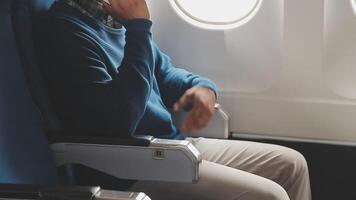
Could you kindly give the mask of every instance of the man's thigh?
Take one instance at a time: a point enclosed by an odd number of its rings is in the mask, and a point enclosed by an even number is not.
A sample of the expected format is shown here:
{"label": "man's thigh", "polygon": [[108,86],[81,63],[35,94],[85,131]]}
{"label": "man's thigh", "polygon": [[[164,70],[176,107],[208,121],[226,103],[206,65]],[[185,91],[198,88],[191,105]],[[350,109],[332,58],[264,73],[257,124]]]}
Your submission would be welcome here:
{"label": "man's thigh", "polygon": [[262,177],[246,172],[204,160],[201,165],[200,170],[200,177],[199,182],[195,184],[181,183],[169,183],[145,181],[139,181],[129,190],[134,191],[139,191],[144,192],[150,196],[154,200],[183,200],[254,200],[258,199],[269,200],[289,200],[289,197],[283,188],[274,182]]}
{"label": "man's thigh", "polygon": [[[303,171],[307,172],[307,165],[303,155],[292,149],[283,146],[261,143],[244,141],[234,140],[225,140],[201,138],[187,138],[187,140],[191,141],[201,154],[203,159],[206,160],[233,168],[241,170],[273,180],[283,186],[291,179],[291,175],[296,171]],[[297,169],[302,168],[304,169]]]}

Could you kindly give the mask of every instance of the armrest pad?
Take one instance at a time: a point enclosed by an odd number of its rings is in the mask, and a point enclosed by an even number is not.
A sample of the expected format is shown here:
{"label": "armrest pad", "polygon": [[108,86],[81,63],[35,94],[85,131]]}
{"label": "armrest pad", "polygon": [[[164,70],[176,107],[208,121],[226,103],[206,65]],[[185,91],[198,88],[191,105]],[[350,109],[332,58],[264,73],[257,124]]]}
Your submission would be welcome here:
{"label": "armrest pad", "polygon": [[154,138],[149,136],[147,137],[127,138],[110,138],[106,137],[106,138],[102,137],[98,137],[78,136],[50,136],[49,138],[49,142],[50,144],[61,143],[84,144],[90,144],[111,145],[115,145],[136,146],[142,146],[146,147],[150,145],[150,144],[153,139]]}

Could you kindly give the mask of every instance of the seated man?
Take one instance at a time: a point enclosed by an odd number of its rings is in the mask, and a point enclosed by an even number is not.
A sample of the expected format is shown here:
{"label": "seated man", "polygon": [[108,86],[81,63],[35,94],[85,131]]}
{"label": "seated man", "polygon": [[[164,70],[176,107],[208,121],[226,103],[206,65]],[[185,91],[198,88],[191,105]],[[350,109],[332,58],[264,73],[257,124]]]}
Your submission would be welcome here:
{"label": "seated man", "polygon": [[[145,0],[110,0],[109,4],[102,0],[58,0],[47,14],[43,28],[41,51],[42,57],[46,59],[41,67],[50,91],[50,96],[57,112],[64,125],[65,133],[74,134],[97,135],[111,137],[133,137],[137,135],[152,135],[159,138],[190,140],[202,154],[203,160],[200,173],[200,180],[197,184],[167,183],[139,181],[129,190],[148,193],[154,200],[180,199],[253,200],[309,200],[311,196],[307,164],[303,156],[296,151],[280,146],[248,142],[198,138],[186,138],[184,133],[202,128],[207,125],[214,112],[217,89],[212,81],[173,66],[169,57],[162,52],[154,42],[152,38],[150,15]],[[178,111],[190,106],[192,110],[184,125],[179,129],[174,126],[168,108]]]}

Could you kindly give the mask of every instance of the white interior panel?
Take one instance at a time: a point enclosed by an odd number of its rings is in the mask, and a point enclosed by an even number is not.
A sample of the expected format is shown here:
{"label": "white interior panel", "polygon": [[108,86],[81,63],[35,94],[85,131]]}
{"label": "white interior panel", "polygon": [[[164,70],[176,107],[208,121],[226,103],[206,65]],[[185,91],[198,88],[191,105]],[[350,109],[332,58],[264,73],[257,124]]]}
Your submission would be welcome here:
{"label": "white interior panel", "polygon": [[352,6],[350,6],[356,2],[354,0],[346,1],[326,0],[325,11],[325,60],[324,69],[326,80],[332,91],[341,96],[347,98],[356,99],[356,22],[356,17]]}
{"label": "white interior panel", "polygon": [[159,1],[149,0],[154,26],[154,36],[156,41],[162,49],[171,56],[174,64],[208,77],[215,81],[221,89],[220,102],[230,116],[230,130],[234,132],[242,132],[289,137],[356,142],[356,71],[356,15],[350,0],[263,0],[260,8],[255,16],[248,22],[234,29],[222,31],[202,29],[194,26],[183,20],[172,8],[168,1]]}
{"label": "white interior panel", "polygon": [[263,1],[261,7],[256,15],[252,20],[240,27],[225,31],[225,42],[227,57],[228,55],[229,65],[224,68],[226,74],[225,78],[220,85],[224,90],[229,91],[255,93],[270,89],[282,70],[283,30],[283,15],[284,7],[283,0],[274,0],[272,1]]}

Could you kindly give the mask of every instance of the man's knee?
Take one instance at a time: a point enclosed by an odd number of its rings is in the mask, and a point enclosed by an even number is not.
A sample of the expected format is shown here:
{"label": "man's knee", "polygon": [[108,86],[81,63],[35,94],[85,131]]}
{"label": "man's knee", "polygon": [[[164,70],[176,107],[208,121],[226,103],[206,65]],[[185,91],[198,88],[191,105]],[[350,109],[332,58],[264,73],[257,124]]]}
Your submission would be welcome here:
{"label": "man's knee", "polygon": [[271,200],[289,200],[289,197],[287,193],[281,186],[276,183],[270,180],[268,184],[260,185],[258,187],[256,190],[257,191],[252,191],[248,194],[246,194],[246,198],[241,198],[243,199],[252,200],[256,199]]}
{"label": "man's knee", "polygon": [[285,148],[284,152],[281,156],[282,162],[284,167],[283,171],[285,172],[280,175],[285,176],[285,178],[291,182],[295,182],[297,178],[301,178],[305,176],[308,176],[308,167],[307,162],[303,155],[297,151],[293,150],[294,149]]}

